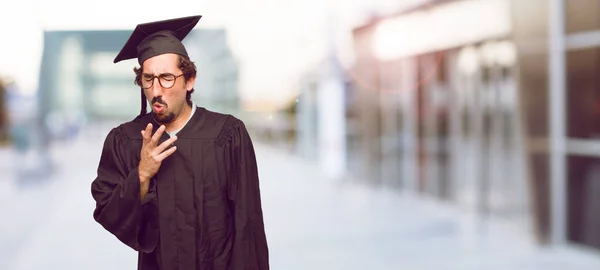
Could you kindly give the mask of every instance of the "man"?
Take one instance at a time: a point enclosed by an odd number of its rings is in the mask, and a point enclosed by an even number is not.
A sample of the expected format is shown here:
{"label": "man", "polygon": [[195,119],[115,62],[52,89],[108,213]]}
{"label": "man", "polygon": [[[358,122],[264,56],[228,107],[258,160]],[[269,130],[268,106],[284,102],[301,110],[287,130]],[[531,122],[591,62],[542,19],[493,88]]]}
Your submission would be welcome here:
{"label": "man", "polygon": [[[197,67],[190,61],[182,41],[198,22],[201,16],[193,16],[138,25],[114,61],[137,58],[140,67],[134,69],[136,74],[135,83],[141,87],[142,111],[138,117],[111,130],[105,140],[96,177],[91,186],[92,194],[96,204],[94,219],[122,242],[138,252],[138,269],[184,270],[199,269],[206,270],[269,269],[268,250],[263,221],[257,166],[252,142],[242,121],[232,116],[216,113],[194,105],[191,100]],[[146,101],[152,105],[152,112],[146,113]]]}

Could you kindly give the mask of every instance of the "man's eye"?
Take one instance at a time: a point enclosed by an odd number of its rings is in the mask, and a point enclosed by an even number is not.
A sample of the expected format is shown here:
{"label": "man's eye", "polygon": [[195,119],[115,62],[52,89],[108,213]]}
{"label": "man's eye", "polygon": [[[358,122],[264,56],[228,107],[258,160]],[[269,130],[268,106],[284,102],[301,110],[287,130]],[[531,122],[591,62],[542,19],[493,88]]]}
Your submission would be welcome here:
{"label": "man's eye", "polygon": [[160,77],[162,78],[161,79],[165,80],[166,81],[170,81],[174,80],[174,76],[172,75],[164,75]]}
{"label": "man's eye", "polygon": [[153,79],[153,77],[152,76],[144,75],[143,78],[144,80],[149,81]]}

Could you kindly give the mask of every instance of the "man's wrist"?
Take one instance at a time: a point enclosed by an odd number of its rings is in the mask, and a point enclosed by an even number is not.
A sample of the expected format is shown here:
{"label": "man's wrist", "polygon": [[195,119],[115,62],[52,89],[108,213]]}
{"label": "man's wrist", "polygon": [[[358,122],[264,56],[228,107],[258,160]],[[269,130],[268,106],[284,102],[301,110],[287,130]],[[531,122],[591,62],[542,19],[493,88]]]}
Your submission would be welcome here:
{"label": "man's wrist", "polygon": [[148,177],[144,175],[140,172],[138,170],[139,179],[141,184],[146,184],[150,181],[150,177]]}
{"label": "man's wrist", "polygon": [[146,181],[144,182],[140,180],[140,198],[142,201],[148,192],[149,190],[149,181]]}

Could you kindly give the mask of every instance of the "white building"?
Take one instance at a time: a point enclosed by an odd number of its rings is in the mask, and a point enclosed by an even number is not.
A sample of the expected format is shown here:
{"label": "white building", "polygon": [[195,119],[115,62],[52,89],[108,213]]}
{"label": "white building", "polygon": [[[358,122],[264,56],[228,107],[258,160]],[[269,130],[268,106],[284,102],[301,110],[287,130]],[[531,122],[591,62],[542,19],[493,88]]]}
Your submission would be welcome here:
{"label": "white building", "polygon": [[[46,31],[44,35],[44,48],[40,76],[40,95],[45,114],[50,115],[56,120],[61,118],[63,122],[74,122],[73,116],[84,115],[86,119],[96,119],[103,118],[124,120],[133,119],[140,111],[140,88],[135,85],[133,68],[139,64],[133,59],[114,64],[113,60],[132,31],[119,30],[93,31],[80,30],[74,31]],[[228,46],[225,31],[221,29],[202,29],[192,31],[184,41],[190,55],[198,70],[195,91],[192,96],[197,105],[226,112],[236,112],[239,108],[238,79],[238,66]]]}

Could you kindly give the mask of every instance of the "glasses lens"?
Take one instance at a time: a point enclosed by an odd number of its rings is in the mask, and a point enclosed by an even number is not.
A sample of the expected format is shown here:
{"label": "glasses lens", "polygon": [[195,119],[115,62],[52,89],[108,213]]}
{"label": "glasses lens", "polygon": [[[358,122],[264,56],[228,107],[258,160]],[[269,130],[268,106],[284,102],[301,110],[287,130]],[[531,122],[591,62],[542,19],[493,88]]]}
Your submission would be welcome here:
{"label": "glasses lens", "polygon": [[149,88],[153,85],[154,79],[155,78],[151,75],[145,74],[142,76],[141,83],[143,88],[145,89]]}
{"label": "glasses lens", "polygon": [[175,77],[173,74],[161,74],[160,77],[160,81],[162,86],[166,88],[169,88],[173,86],[174,85]]}

